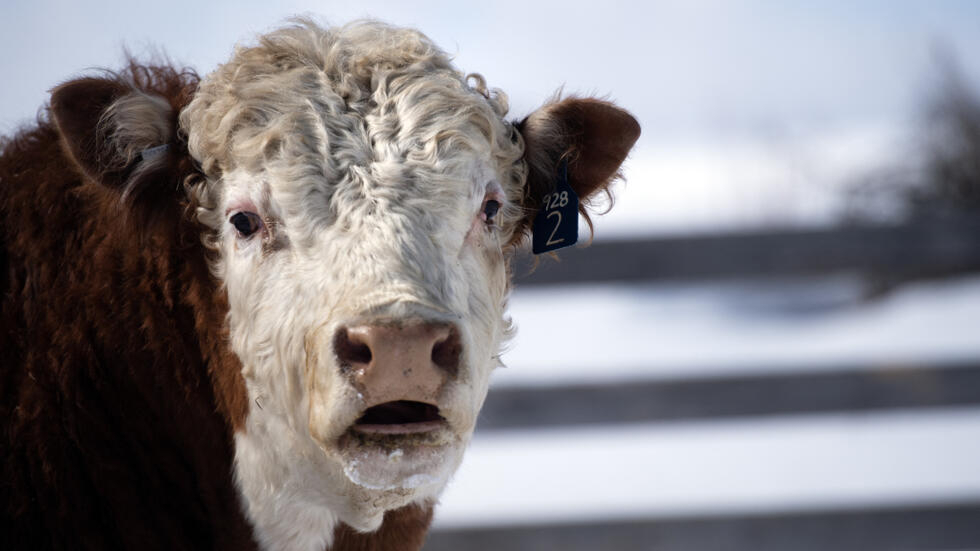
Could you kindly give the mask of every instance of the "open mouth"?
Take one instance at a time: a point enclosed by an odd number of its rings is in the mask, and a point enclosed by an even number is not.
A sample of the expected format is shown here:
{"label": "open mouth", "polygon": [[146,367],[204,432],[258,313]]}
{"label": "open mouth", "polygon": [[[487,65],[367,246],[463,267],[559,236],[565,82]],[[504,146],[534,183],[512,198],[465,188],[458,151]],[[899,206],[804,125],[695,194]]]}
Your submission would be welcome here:
{"label": "open mouth", "polygon": [[366,434],[387,435],[414,434],[429,432],[440,429],[446,425],[446,420],[439,414],[439,410],[436,406],[420,402],[402,400],[380,404],[367,409],[351,428],[355,431]]}

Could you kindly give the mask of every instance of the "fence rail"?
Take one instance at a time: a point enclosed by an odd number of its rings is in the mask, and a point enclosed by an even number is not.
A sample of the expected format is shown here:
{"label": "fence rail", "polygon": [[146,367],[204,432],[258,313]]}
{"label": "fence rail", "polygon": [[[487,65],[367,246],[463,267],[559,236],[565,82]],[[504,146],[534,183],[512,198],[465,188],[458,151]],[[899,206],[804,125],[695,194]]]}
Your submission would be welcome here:
{"label": "fence rail", "polygon": [[689,518],[510,527],[433,531],[428,538],[424,551],[513,551],[692,550],[701,551],[724,550],[781,551],[860,551],[884,549],[906,550],[911,549],[960,550],[977,549],[980,542],[980,504],[961,504],[946,506],[785,514],[778,515]]}
{"label": "fence rail", "polygon": [[647,381],[551,386],[540,388],[495,388],[489,394],[479,418],[478,430],[513,429],[635,422],[660,422],[731,417],[980,405],[980,363],[966,363],[934,367],[883,365],[872,368],[857,366],[818,372],[802,369],[796,373],[733,376],[705,379]]}
{"label": "fence rail", "polygon": [[545,259],[533,270],[534,261],[528,254],[520,255],[515,265],[516,280],[519,286],[578,283],[713,279],[726,277],[795,276],[848,271],[889,279],[941,276],[955,273],[980,271],[980,220],[917,221],[895,226],[860,226],[815,230],[791,230],[748,232],[733,234],[642,239],[596,242],[587,247],[576,247],[559,251],[560,263]]}

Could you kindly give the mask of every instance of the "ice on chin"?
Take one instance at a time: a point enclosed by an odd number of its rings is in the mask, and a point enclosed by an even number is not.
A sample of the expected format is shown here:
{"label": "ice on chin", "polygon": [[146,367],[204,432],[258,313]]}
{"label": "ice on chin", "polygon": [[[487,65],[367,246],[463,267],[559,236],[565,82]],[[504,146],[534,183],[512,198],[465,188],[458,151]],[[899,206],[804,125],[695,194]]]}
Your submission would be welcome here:
{"label": "ice on chin", "polygon": [[361,449],[347,457],[344,472],[349,479],[356,484],[365,488],[375,490],[412,490],[430,486],[440,486],[448,480],[453,470],[453,454],[451,448],[414,447],[405,449],[399,448],[390,451],[381,449]]}

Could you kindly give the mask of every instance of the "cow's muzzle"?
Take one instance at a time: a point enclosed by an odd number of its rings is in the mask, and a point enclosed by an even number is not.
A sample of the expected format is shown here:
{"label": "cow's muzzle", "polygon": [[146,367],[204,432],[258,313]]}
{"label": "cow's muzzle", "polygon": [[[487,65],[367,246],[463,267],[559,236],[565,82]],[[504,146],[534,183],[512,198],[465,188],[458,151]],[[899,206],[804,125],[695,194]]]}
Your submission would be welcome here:
{"label": "cow's muzzle", "polygon": [[424,433],[444,428],[447,422],[439,413],[439,401],[445,385],[457,376],[462,349],[458,328],[452,324],[411,321],[366,324],[339,328],[333,337],[333,348],[341,370],[360,394],[365,409],[351,428],[355,432],[376,435],[404,435]]}

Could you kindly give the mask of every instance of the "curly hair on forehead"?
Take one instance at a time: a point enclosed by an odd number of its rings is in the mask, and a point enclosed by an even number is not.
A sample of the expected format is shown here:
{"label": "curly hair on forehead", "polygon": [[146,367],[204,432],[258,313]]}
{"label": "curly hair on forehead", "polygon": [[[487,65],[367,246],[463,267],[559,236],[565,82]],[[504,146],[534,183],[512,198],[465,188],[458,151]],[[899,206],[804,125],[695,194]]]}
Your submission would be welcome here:
{"label": "curly hair on forehead", "polygon": [[[368,149],[376,139],[365,126],[374,125],[386,139],[404,134],[405,126],[423,133],[422,139],[445,135],[445,128],[475,122],[493,148],[514,149],[507,124],[503,120],[508,108],[507,96],[498,90],[489,89],[481,75],[465,75],[452,65],[449,56],[418,31],[392,27],[376,21],[361,21],[327,30],[306,19],[297,19],[294,24],[261,37],[255,46],[239,47],[231,60],[206,77],[190,106],[181,114],[181,124],[188,134],[190,150],[207,174],[214,178],[244,162],[253,168],[298,140],[297,148],[312,153],[332,153],[336,145],[357,145]],[[518,159],[521,151],[507,151],[503,156]],[[397,124],[385,119],[384,115],[398,114]]]}

